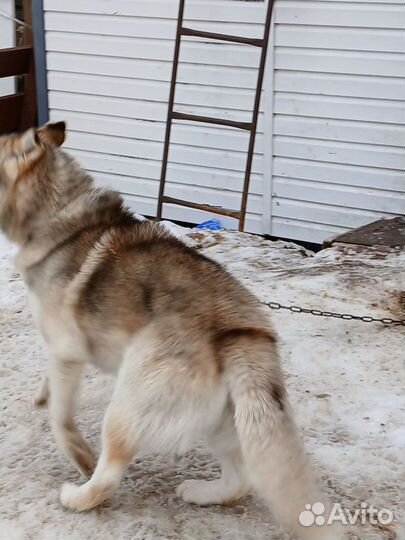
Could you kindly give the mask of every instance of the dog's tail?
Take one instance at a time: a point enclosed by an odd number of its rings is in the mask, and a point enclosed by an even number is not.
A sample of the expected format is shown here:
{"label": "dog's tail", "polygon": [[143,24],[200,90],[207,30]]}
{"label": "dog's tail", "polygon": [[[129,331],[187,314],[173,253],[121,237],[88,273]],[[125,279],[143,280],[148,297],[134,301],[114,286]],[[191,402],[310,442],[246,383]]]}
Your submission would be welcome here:
{"label": "dog's tail", "polygon": [[[283,378],[279,364],[277,349],[274,336],[269,331],[245,328],[224,332],[221,339],[221,353],[226,381],[234,408],[234,420],[240,442],[248,480],[253,488],[264,498],[279,519],[290,531],[303,539],[318,540],[338,540],[342,537],[335,527],[326,524],[326,520],[328,504],[317,488],[310,466],[296,429],[284,387]],[[315,510],[318,514],[325,507],[325,513],[318,515],[311,514],[312,507],[316,502]]]}

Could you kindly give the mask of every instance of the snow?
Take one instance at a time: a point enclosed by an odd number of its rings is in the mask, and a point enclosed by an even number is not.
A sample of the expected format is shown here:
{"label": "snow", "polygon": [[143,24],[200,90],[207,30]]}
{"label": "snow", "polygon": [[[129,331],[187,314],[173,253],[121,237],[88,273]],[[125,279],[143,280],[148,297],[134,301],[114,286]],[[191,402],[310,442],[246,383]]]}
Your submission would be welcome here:
{"label": "snow", "polygon": [[[219,473],[216,462],[200,449],[179,457],[146,456],[131,466],[121,487],[110,503],[91,513],[76,516],[62,509],[58,501],[58,493],[63,480],[78,481],[78,476],[56,448],[49,429],[46,411],[34,411],[31,407],[32,396],[44,367],[46,353],[28,310],[24,285],[13,269],[12,258],[15,249],[0,238],[0,456],[0,540],[116,540],[209,540],[251,540],[255,539],[288,540],[288,536],[275,525],[268,511],[252,496],[229,508],[215,507],[206,509],[187,505],[175,497],[173,488],[185,478],[213,478]],[[280,339],[289,393],[306,445],[323,484],[333,501],[354,512],[362,502],[391,510],[396,517],[392,528],[361,527],[358,538],[362,540],[405,540],[405,335],[404,328],[352,321],[346,321],[268,310]],[[223,264],[262,300],[376,317],[405,318],[405,251],[349,247],[333,247],[315,254],[292,243],[269,241],[261,237],[226,231],[215,232],[186,229],[167,222],[164,226],[207,255]],[[114,381],[89,369],[83,388],[79,424],[93,446],[98,447],[100,423]]]}

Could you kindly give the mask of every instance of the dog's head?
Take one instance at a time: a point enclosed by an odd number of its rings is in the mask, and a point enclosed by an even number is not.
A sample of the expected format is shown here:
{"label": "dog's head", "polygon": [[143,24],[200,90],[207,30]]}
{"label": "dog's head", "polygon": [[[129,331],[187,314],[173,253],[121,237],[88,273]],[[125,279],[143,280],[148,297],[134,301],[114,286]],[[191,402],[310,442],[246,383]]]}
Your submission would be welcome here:
{"label": "dog's head", "polygon": [[46,205],[52,196],[55,187],[52,183],[54,176],[53,171],[56,167],[59,150],[65,139],[65,122],[47,124],[37,129],[32,128],[23,133],[0,136],[0,228],[13,240],[19,241],[21,236],[19,231],[41,205]]}

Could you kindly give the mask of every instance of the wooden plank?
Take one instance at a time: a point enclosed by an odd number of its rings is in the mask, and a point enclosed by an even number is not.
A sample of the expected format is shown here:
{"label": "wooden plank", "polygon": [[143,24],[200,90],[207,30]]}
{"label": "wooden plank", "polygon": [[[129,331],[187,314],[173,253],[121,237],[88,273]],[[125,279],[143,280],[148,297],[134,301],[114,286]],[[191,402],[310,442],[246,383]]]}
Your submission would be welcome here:
{"label": "wooden plank", "polygon": [[30,63],[33,52],[32,46],[24,46],[20,47],[0,49],[0,78],[8,77],[16,75],[22,75],[28,73],[30,67]]}
{"label": "wooden plank", "polygon": [[20,120],[20,115],[24,100],[24,94],[20,93],[21,94],[15,94],[13,95],[0,97],[0,134],[14,131],[19,128]]}

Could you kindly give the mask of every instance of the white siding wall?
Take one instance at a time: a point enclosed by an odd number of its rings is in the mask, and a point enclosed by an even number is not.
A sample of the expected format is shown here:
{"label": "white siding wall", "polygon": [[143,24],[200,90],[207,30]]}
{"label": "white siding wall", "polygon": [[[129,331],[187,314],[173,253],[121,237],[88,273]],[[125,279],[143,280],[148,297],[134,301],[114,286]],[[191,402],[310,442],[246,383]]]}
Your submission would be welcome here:
{"label": "white siding wall", "polygon": [[[173,0],[116,1],[106,0],[44,0],[50,115],[52,119],[66,118],[70,129],[67,145],[102,184],[109,184],[129,195],[129,200],[140,213],[155,215],[165,127],[178,7],[178,2]],[[248,133],[232,129],[176,122],[173,128],[166,193],[175,197],[239,209],[248,142]],[[245,121],[250,120],[260,52],[258,48],[186,38],[183,42],[176,97],[176,110]],[[255,37],[262,37],[265,13],[264,4],[210,0],[187,0],[185,24],[191,27]],[[260,118],[248,209],[247,230],[262,233],[263,122]],[[198,222],[214,216],[185,208],[165,206],[165,217]],[[235,220],[220,218],[229,226],[237,224]]]}
{"label": "white siding wall", "polygon": [[[248,210],[247,230],[317,242],[340,231],[363,224],[382,215],[405,213],[405,0],[373,1],[278,0],[263,101],[264,113],[260,117]],[[178,3],[176,0],[44,0],[50,110],[52,119],[67,119],[70,129],[67,145],[102,184],[112,185],[123,192],[140,213],[155,215]],[[226,128],[176,123],[173,129],[167,195],[238,209],[248,140],[248,134]],[[235,119],[250,120],[259,54],[256,48],[187,38],[183,43],[176,96],[177,110]],[[262,36],[265,7],[264,3],[226,0],[186,0],[186,22],[191,27],[257,37]],[[166,217],[197,222],[213,216],[180,207],[167,207]],[[228,226],[236,223],[222,219]]]}
{"label": "white siding wall", "polygon": [[274,99],[272,181],[272,234],[318,242],[345,229],[360,226],[381,216],[405,212],[405,0],[334,1],[280,0],[276,11],[274,65],[272,80]]}

